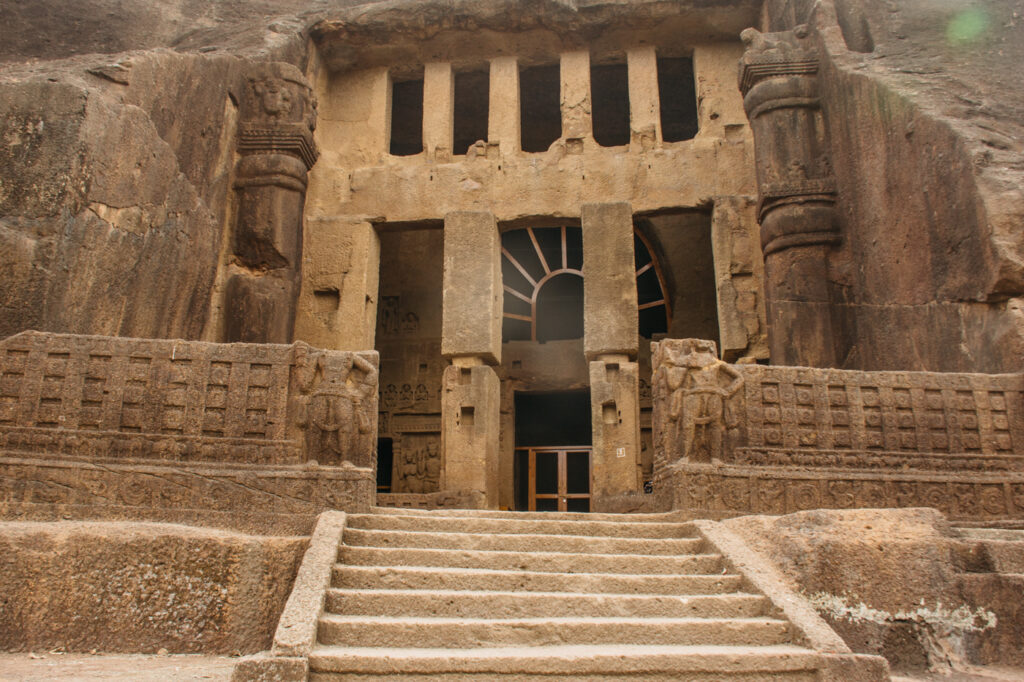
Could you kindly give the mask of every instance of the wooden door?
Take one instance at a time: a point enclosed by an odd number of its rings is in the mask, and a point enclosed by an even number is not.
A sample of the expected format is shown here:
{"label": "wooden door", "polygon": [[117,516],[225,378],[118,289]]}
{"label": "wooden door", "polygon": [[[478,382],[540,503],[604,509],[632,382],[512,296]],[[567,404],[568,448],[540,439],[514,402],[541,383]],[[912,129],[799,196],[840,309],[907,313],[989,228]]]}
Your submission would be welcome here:
{"label": "wooden door", "polygon": [[586,512],[590,510],[591,485],[591,448],[587,446],[560,446],[556,447],[542,447],[522,448],[528,458],[528,498],[530,511],[559,511]]}

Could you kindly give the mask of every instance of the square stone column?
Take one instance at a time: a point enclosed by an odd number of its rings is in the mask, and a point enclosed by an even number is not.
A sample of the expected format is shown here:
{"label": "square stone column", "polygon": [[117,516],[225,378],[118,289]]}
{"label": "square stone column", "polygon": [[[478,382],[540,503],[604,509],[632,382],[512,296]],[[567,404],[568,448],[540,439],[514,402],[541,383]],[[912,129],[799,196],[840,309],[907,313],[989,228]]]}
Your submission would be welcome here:
{"label": "square stone column", "polygon": [[500,364],[503,297],[500,263],[500,237],[495,216],[486,212],[456,212],[445,217],[444,249],[442,354],[453,362],[444,372],[442,406],[442,489],[463,497],[462,503],[481,508],[497,508],[499,491],[500,380],[488,364]]}
{"label": "square stone column", "polygon": [[635,360],[638,349],[638,308],[636,287],[632,209],[629,203],[588,204],[582,205],[585,353],[590,362],[593,452],[592,461],[594,503],[601,508],[603,498],[638,492],[641,486],[638,371]]}
{"label": "square stone column", "polygon": [[339,216],[308,219],[304,236],[302,282],[295,328],[295,337],[318,347],[346,350],[364,350],[375,346],[380,256],[380,243],[378,235],[372,224],[358,217]]}
{"label": "square stone column", "polygon": [[639,376],[638,363],[629,361],[625,355],[619,356],[609,355],[589,364],[591,396],[593,461],[592,466],[592,509],[596,511],[607,509],[613,498],[628,494],[638,494],[642,483],[640,428],[640,416],[638,396]]}
{"label": "square stone column", "polygon": [[424,65],[424,72],[423,143],[427,158],[442,162],[450,161],[452,155],[454,127],[454,79],[451,63],[435,62]]}
{"label": "square stone column", "polygon": [[643,150],[652,149],[660,143],[661,137],[660,104],[657,67],[657,56],[654,46],[643,46],[627,50],[628,85],[630,105],[631,146]]}
{"label": "square stone column", "polygon": [[442,354],[448,359],[460,356],[479,356],[488,364],[499,364],[501,355],[503,300],[501,269],[500,235],[494,215],[488,212],[467,212],[450,213],[445,217],[444,238]]}
{"label": "square stone column", "polygon": [[488,145],[497,145],[502,154],[514,153],[520,149],[520,113],[518,60],[514,57],[498,57],[490,61],[489,117],[488,130]]}
{"label": "square stone column", "polygon": [[479,359],[457,358],[452,365],[446,368],[443,375],[442,422],[441,444],[443,459],[440,488],[459,497],[461,504],[473,508],[498,509],[499,494],[500,382],[493,368],[482,364],[471,364]]}
{"label": "square stone column", "polygon": [[632,209],[628,202],[601,204],[586,204],[582,206],[584,297],[584,345],[587,358],[592,360],[603,354],[625,354],[635,359],[638,348],[638,304],[636,284]]}
{"label": "square stone column", "polygon": [[590,81],[590,52],[585,50],[560,54],[561,108],[563,135],[567,140],[582,140],[592,137],[592,105]]}

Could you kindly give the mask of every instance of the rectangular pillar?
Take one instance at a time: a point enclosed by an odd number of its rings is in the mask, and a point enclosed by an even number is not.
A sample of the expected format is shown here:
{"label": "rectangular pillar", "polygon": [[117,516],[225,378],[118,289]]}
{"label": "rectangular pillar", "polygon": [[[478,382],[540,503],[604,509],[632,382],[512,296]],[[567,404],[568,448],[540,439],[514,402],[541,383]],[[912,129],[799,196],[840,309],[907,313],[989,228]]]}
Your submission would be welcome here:
{"label": "rectangular pillar", "polygon": [[631,145],[647,151],[653,148],[661,141],[660,102],[658,85],[657,62],[656,52],[654,46],[642,46],[627,50],[628,85],[630,104]]}
{"label": "rectangular pillar", "polygon": [[446,367],[443,376],[442,419],[441,445],[443,456],[441,489],[460,497],[460,504],[473,508],[498,509],[499,498],[500,382],[493,368],[482,364],[473,364],[475,359],[457,358],[454,364]]}
{"label": "rectangular pillar", "polygon": [[592,416],[592,445],[593,449],[592,480],[593,510],[614,509],[610,504],[613,498],[640,492],[642,481],[639,401],[638,397],[639,371],[637,363],[629,361],[627,356],[607,355],[589,364]]}
{"label": "rectangular pillar", "polygon": [[581,210],[583,241],[584,305],[585,354],[591,360],[602,354],[625,354],[635,359],[638,348],[638,308],[635,271],[633,223],[631,205],[626,202],[600,204],[584,204]]}
{"label": "rectangular pillar", "polygon": [[374,348],[376,324],[380,258],[380,241],[374,225],[359,218],[341,216],[337,217],[307,219],[304,237],[302,284],[295,327],[295,337],[315,346],[340,350],[362,350]]}
{"label": "rectangular pillar", "polygon": [[495,216],[486,212],[457,212],[445,216],[444,246],[442,354],[453,361],[443,375],[442,419],[442,489],[459,496],[461,503],[475,507],[497,509],[499,497],[500,380],[488,364],[500,364],[503,297],[500,263],[500,237]]}
{"label": "rectangular pillar", "polygon": [[582,206],[585,353],[590,362],[593,451],[593,494],[599,507],[602,499],[630,493],[638,493],[641,485],[638,368],[635,360],[638,349],[638,308],[636,287],[632,211],[629,203],[587,204]]}
{"label": "rectangular pillar", "polygon": [[501,355],[503,300],[501,269],[500,235],[494,215],[488,212],[472,212],[454,212],[445,216],[444,233],[443,309],[442,354],[448,358],[460,356],[480,356],[487,364],[499,364]]}
{"label": "rectangular pillar", "polygon": [[586,50],[562,53],[560,60],[561,88],[561,108],[563,135],[567,140],[577,139],[582,140],[592,136],[592,112],[590,78],[590,53]]}
{"label": "rectangular pillar", "polygon": [[443,162],[450,161],[453,147],[454,105],[454,79],[451,64],[436,62],[425,64],[424,72],[423,144],[428,158]]}
{"label": "rectangular pillar", "polygon": [[497,145],[502,154],[512,153],[520,150],[520,122],[519,77],[518,63],[516,57],[498,57],[490,61],[489,121],[488,126],[488,140],[489,146]]}

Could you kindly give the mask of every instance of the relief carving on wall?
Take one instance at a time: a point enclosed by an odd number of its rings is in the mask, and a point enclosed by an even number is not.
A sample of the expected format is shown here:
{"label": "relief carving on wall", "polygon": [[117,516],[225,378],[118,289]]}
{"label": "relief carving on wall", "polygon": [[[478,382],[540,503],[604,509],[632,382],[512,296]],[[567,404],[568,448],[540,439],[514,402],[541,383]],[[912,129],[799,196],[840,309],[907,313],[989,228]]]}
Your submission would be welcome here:
{"label": "relief carving on wall", "polygon": [[398,493],[412,493],[416,494],[436,492],[439,488],[441,464],[439,437],[435,435],[403,437],[400,449],[401,454],[396,460],[392,485],[392,491]]}
{"label": "relief carving on wall", "polygon": [[742,396],[743,377],[735,368],[717,358],[715,342],[701,339],[684,339],[680,340],[666,340],[658,344],[654,361],[655,442],[661,450],[659,459],[670,462],[680,458],[692,462],[709,462],[723,457],[726,432],[739,426]]}
{"label": "relief carving on wall", "polygon": [[348,465],[356,467],[372,467],[372,440],[375,436],[376,405],[372,399],[377,393],[377,368],[365,358],[356,353],[330,354],[313,351],[307,344],[297,343],[295,347],[295,379],[302,403],[299,425],[305,432],[306,459],[325,465]]}

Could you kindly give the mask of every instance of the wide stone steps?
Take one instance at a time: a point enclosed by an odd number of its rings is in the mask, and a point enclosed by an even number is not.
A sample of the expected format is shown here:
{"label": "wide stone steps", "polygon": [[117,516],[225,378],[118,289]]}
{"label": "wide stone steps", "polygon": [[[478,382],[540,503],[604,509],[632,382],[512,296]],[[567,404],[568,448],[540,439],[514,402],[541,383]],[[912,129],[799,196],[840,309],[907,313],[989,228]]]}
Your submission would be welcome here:
{"label": "wide stone steps", "polygon": [[698,595],[736,592],[742,589],[742,578],[734,574],[638,575],[603,573],[562,573],[515,570],[499,570],[411,566],[348,566],[339,564],[334,568],[332,585],[337,588],[356,589],[435,590],[461,589],[475,591],[558,592],[677,595]]}
{"label": "wide stone steps", "polygon": [[563,573],[583,572],[592,573],[648,574],[704,574],[721,572],[723,559],[717,554],[708,554],[676,556],[541,552],[493,551],[359,547],[344,546],[339,554],[341,563],[347,565],[376,566],[423,566],[472,568],[506,570],[543,571]]}
{"label": "wide stone steps", "polygon": [[461,648],[513,646],[545,646],[567,644],[598,645],[638,644],[739,645],[771,645],[789,643],[791,635],[787,621],[769,618],[584,618],[562,617],[536,618],[453,618],[375,617],[326,614],[320,620],[319,641],[326,645],[402,647],[412,645],[429,648]]}
{"label": "wide stone steps", "polygon": [[310,679],[482,680],[587,679],[746,680],[815,681],[819,662],[816,652],[794,645],[794,629],[767,597],[754,592],[692,524],[655,515],[638,518],[608,515],[556,514],[511,515],[498,512],[387,512],[349,515],[317,630],[318,645],[310,659]]}
{"label": "wide stone steps", "polygon": [[759,647],[620,645],[611,650],[605,646],[563,646],[545,647],[512,647],[465,649],[321,647],[310,657],[311,680],[322,682],[350,679],[385,677],[390,680],[436,680],[443,676],[447,678],[486,680],[498,678],[513,679],[673,680],[687,682],[709,682],[732,678],[745,681],[816,682],[817,655],[805,649],[786,645]]}
{"label": "wide stone steps", "polygon": [[705,543],[699,538],[638,538],[592,537],[573,535],[539,534],[420,532],[391,530],[346,529],[345,545],[369,547],[389,547],[529,552],[546,551],[565,553],[675,555],[699,553]]}
{"label": "wide stone steps", "polygon": [[520,520],[498,517],[413,515],[397,514],[352,514],[347,519],[347,529],[419,531],[423,532],[576,535],[593,537],[644,538],[696,538],[696,532],[692,525],[682,523],[650,522],[630,523],[603,521],[532,518]]}
{"label": "wide stone steps", "polygon": [[763,596],[747,594],[692,595],[682,596],[647,595],[583,594],[559,592],[518,593],[514,592],[452,590],[425,591],[421,590],[360,590],[330,589],[326,601],[327,612],[358,616],[382,616],[488,618],[500,613],[503,618],[542,618],[553,613],[574,617],[591,617],[666,618],[681,617],[698,618],[759,617],[767,614],[769,603]]}

